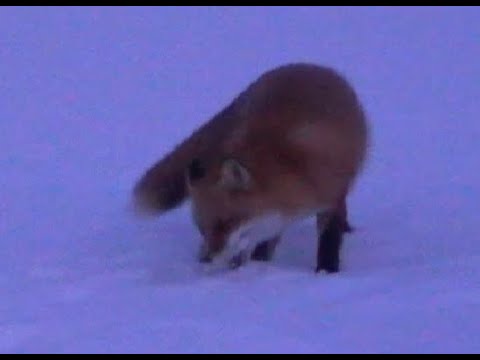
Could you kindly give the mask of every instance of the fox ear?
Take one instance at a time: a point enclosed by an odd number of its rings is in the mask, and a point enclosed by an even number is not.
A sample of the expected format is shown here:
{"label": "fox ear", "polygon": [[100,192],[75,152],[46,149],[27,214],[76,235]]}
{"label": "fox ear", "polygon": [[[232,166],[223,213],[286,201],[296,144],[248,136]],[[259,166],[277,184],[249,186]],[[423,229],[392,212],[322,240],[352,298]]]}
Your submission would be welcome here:
{"label": "fox ear", "polygon": [[205,177],[206,173],[206,168],[202,161],[200,159],[196,158],[192,160],[188,166],[187,171],[187,179],[189,184],[195,184],[196,181],[200,180]]}
{"label": "fox ear", "polygon": [[219,182],[222,187],[228,190],[248,190],[251,186],[252,181],[251,176],[248,170],[235,159],[228,159],[223,162],[221,169],[220,181]]}

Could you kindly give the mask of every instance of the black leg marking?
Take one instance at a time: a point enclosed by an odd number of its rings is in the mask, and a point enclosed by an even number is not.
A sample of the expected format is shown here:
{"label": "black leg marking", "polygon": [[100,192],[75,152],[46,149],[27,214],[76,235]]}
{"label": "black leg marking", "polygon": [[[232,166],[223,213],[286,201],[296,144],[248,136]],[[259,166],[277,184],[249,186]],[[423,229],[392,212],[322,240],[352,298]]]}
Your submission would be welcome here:
{"label": "black leg marking", "polygon": [[[328,219],[325,228],[321,234],[319,230],[319,236],[317,258],[317,272],[324,270],[328,273],[335,273],[339,271],[340,265],[340,252],[343,239],[343,234],[345,231],[345,221],[339,214],[332,214]],[[320,216],[317,216],[317,226],[320,226],[321,221]]]}

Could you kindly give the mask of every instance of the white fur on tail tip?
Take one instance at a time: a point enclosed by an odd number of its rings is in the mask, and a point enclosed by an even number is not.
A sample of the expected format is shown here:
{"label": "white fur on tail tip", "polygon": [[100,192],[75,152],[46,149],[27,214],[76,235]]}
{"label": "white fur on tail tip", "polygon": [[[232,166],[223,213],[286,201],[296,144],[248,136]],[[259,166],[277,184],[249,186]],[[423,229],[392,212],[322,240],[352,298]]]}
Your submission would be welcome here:
{"label": "white fur on tail tip", "polygon": [[154,215],[158,215],[155,211],[142,200],[137,198],[133,198],[126,206],[126,210],[132,215],[139,218],[150,217]]}

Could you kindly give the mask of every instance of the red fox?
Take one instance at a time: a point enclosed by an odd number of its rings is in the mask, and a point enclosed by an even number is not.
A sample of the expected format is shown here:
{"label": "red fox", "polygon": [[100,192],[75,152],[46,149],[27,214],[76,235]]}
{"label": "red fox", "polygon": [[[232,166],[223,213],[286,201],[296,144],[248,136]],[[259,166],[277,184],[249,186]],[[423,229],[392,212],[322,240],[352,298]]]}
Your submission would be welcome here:
{"label": "red fox", "polygon": [[363,166],[368,142],[368,126],[364,111],[354,90],[344,77],[331,68],[313,64],[297,63],[284,65],[266,72],[253,82],[226,107],[148,170],[135,185],[134,194],[135,204],[141,209],[161,213],[179,206],[187,198],[191,199],[192,217],[203,238],[199,261],[228,264],[236,268],[249,259],[267,261],[271,259],[282,233],[290,224],[304,217],[317,215],[318,246],[316,271],[338,272],[340,268],[340,251],[344,233],[350,230],[347,218],[346,199]]}

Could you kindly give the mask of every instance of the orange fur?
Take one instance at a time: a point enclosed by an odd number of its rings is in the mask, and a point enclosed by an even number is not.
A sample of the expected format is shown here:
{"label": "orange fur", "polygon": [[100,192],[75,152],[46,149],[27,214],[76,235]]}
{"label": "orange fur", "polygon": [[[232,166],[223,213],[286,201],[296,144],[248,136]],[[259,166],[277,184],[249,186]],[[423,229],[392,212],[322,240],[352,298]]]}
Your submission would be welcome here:
{"label": "orange fur", "polygon": [[[147,208],[165,211],[179,205],[188,195],[192,198],[195,220],[213,254],[221,252],[225,247],[229,234],[245,222],[273,211],[290,218],[317,213],[322,209],[327,209],[329,214],[336,214],[341,217],[342,229],[346,232],[350,227],[347,221],[346,198],[363,164],[366,154],[368,135],[368,129],[363,109],[352,87],[341,75],[329,68],[308,64],[290,64],[272,70],[264,74],[247,88],[227,107],[146,172],[135,188],[136,202]],[[194,159],[198,168],[189,179],[188,170]],[[236,181],[238,186],[226,188],[225,184]],[[226,166],[226,160],[234,160],[233,166]]]}

